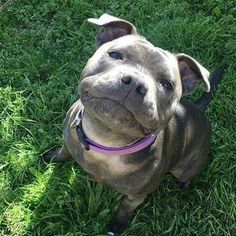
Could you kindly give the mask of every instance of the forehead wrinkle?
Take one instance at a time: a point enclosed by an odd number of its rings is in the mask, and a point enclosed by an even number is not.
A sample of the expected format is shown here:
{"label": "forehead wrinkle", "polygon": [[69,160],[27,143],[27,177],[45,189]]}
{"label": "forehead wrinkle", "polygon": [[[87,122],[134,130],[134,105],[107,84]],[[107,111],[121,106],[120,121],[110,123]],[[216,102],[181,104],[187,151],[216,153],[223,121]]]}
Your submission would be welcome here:
{"label": "forehead wrinkle", "polygon": [[134,66],[136,66],[136,68],[144,74],[147,74],[149,72],[147,70],[142,64],[138,63]]}
{"label": "forehead wrinkle", "polygon": [[145,73],[151,73],[148,71],[154,71],[165,74],[168,72],[170,79],[178,73],[177,62],[175,56],[171,53],[158,47],[156,47],[142,36],[137,36],[129,35],[124,37],[119,38],[113,41],[114,45],[113,46],[118,49],[128,49],[129,54],[133,59],[132,61],[134,66],[135,66]]}
{"label": "forehead wrinkle", "polygon": [[148,68],[152,68],[154,72],[155,71],[157,70],[159,71],[160,69],[163,73],[176,64],[176,60],[172,54],[167,51],[164,50],[153,46],[153,44],[150,48],[149,43],[147,47],[147,45],[142,45],[143,53],[142,52],[143,63],[149,66],[148,67]]}

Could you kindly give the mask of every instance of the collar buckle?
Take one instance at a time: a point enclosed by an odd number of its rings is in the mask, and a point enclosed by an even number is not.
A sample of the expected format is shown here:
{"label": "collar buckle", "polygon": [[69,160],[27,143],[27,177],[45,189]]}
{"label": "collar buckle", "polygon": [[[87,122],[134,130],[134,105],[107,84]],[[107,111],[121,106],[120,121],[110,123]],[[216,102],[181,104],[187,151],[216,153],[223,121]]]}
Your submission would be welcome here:
{"label": "collar buckle", "polygon": [[79,140],[86,150],[88,151],[90,150],[89,143],[87,142],[85,137],[86,137],[83,131],[82,126],[81,112],[79,112],[79,113],[76,120],[76,130]]}

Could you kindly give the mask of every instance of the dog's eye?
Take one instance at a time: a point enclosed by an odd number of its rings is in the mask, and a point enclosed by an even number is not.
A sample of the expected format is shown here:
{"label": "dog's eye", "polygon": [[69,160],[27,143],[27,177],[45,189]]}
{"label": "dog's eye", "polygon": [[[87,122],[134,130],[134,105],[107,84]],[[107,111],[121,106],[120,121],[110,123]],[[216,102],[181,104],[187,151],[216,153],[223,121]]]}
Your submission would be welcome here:
{"label": "dog's eye", "polygon": [[123,60],[123,58],[122,54],[116,51],[110,51],[112,52],[108,52],[108,55],[112,58],[116,60]]}
{"label": "dog's eye", "polygon": [[162,79],[160,82],[161,85],[166,89],[171,91],[172,89],[173,91],[173,86],[172,82],[166,79]]}

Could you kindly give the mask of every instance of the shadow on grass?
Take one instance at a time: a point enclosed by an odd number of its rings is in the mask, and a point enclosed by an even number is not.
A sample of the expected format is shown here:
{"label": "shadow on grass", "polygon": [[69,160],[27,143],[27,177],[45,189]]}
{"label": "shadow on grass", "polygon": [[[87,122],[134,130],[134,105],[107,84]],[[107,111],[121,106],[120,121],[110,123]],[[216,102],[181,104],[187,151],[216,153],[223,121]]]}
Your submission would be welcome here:
{"label": "shadow on grass", "polygon": [[33,235],[82,235],[89,235],[93,234],[98,235],[106,232],[106,224],[110,214],[110,210],[109,207],[112,202],[117,202],[117,194],[114,196],[109,196],[111,195],[106,188],[99,184],[94,183],[77,165],[71,161],[58,164],[50,164],[47,166],[41,159],[38,164],[39,164],[41,170],[46,172],[53,167],[53,171],[51,172],[44,191],[36,203],[29,205],[33,213],[32,218],[33,219],[27,230],[29,232]]}
{"label": "shadow on grass", "polygon": [[[40,160],[40,167],[46,171],[51,166],[55,167],[47,183],[47,187],[39,200],[36,212],[37,220],[27,230],[35,235],[39,232],[44,235],[58,234],[63,235],[104,235],[107,229],[106,227],[119,204],[120,195],[113,193],[105,187],[92,181],[84,171],[75,163],[71,162],[56,164],[46,166]],[[203,180],[198,179],[193,181],[189,188],[185,190],[180,189],[175,178],[170,175],[166,175],[160,186],[156,191],[149,195],[142,205],[137,210],[138,214],[135,217],[130,227],[123,235],[133,235],[140,231],[140,235],[146,235],[147,230],[150,232],[149,226],[156,222],[156,227],[152,230],[155,235],[160,233],[174,235],[178,233],[180,224],[184,222],[180,220],[187,214],[191,214],[193,208],[199,205],[203,196],[209,195],[209,183]],[[162,229],[166,229],[164,233]]]}

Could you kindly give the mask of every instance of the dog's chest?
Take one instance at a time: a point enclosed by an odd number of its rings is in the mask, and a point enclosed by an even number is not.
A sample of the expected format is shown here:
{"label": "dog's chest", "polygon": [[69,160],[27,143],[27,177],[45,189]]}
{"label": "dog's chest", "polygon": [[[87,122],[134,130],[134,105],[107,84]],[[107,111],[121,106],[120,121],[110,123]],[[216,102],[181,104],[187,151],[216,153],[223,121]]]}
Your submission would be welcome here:
{"label": "dog's chest", "polygon": [[125,163],[122,159],[122,157],[114,155],[115,156],[101,154],[93,151],[90,151],[86,152],[85,150],[84,155],[84,159],[85,165],[84,167],[96,180],[104,182],[107,179],[119,178],[133,172],[138,169],[138,167],[134,165]]}
{"label": "dog's chest", "polygon": [[128,194],[132,192],[136,191],[137,186],[141,186],[145,184],[148,180],[152,172],[144,167],[142,163],[127,163],[121,159],[125,157],[113,156],[107,156],[90,151],[84,153],[84,161],[80,164],[95,180],[113,188],[120,192]]}

